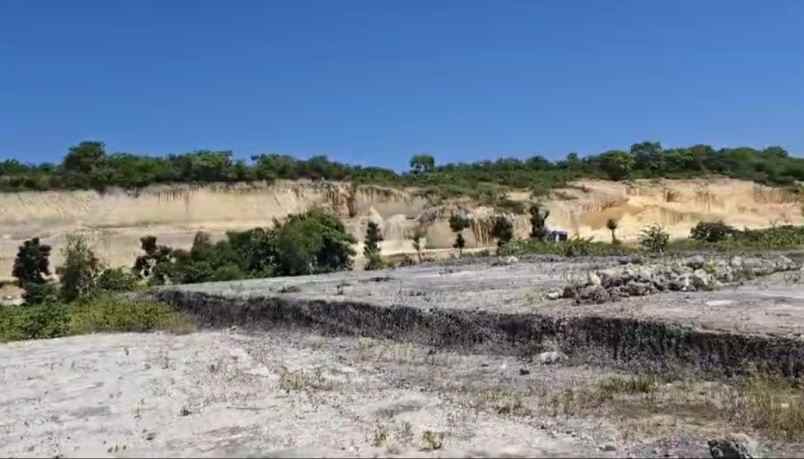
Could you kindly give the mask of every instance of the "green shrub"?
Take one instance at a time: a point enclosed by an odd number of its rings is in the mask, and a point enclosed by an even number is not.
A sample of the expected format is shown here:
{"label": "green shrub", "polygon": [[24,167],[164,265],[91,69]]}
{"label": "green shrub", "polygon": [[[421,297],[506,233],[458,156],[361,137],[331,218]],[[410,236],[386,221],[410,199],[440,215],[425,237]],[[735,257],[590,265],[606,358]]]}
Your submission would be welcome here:
{"label": "green shrub", "polygon": [[661,225],[655,224],[641,230],[639,238],[639,242],[643,249],[660,254],[666,251],[671,236],[665,231]]}
{"label": "green shrub", "polygon": [[380,231],[378,224],[374,222],[368,222],[366,233],[364,240],[364,248],[363,252],[365,257],[369,259],[369,264],[372,264],[373,259],[375,266],[377,260],[382,260],[379,256],[381,250],[379,244],[384,239]]}
{"label": "green shrub", "polygon": [[691,230],[690,238],[696,240],[710,242],[720,242],[730,237],[734,237],[739,231],[721,221],[716,222],[700,222],[694,227]]}
{"label": "green shrub", "polygon": [[190,332],[195,328],[189,318],[166,304],[144,300],[133,300],[107,294],[83,298],[76,302],[67,304],[57,302],[17,306],[8,306],[0,309],[0,341],[53,338],[72,335],[102,332],[140,332],[163,330],[179,333]]}
{"label": "green shrub", "polygon": [[530,219],[531,226],[530,239],[544,240],[548,234],[546,225],[546,221],[550,214],[549,210],[542,211],[540,204],[534,204],[529,211],[531,216]]}
{"label": "green shrub", "polygon": [[356,242],[336,216],[314,209],[303,214],[290,216],[284,224],[278,224],[275,233],[277,254],[276,259],[277,263],[276,270],[278,275],[296,275],[313,274],[352,269],[352,257],[356,254],[350,245]]}
{"label": "green shrub", "polygon": [[137,276],[125,268],[118,267],[104,270],[96,279],[96,286],[98,290],[112,292],[122,292],[135,290],[139,285],[139,280]]}
{"label": "green shrub", "polygon": [[23,245],[18,247],[18,252],[14,261],[12,274],[18,281],[18,285],[25,290],[23,297],[27,304],[36,304],[47,300],[48,296],[51,292],[51,288],[47,284],[47,278],[50,274],[49,263],[49,257],[51,253],[51,248],[49,245],[41,244],[39,238],[32,238],[34,239],[24,241]]}
{"label": "green shrub", "polygon": [[46,303],[54,303],[59,301],[59,290],[57,284],[50,282],[44,283],[28,283],[22,296],[26,305],[34,305]]}
{"label": "green shrub", "polygon": [[494,218],[492,229],[490,233],[493,238],[497,239],[497,244],[500,248],[513,239],[513,225],[510,220],[502,216],[498,216]]}
{"label": "green shrub", "polygon": [[42,303],[37,304],[3,307],[0,311],[0,341],[6,341],[53,338],[66,335],[69,331],[69,307],[58,303]]}
{"label": "green shrub", "polygon": [[384,269],[387,266],[385,261],[380,254],[375,252],[370,252],[367,258],[367,262],[364,269],[368,271]]}
{"label": "green shrub", "polygon": [[314,209],[302,214],[289,216],[285,222],[276,221],[273,229],[254,228],[248,231],[227,233],[226,239],[213,243],[208,235],[202,232],[197,233],[190,251],[158,245],[155,236],[146,236],[141,239],[142,248],[145,254],[137,258],[133,270],[150,285],[179,284],[232,280],[281,275],[294,275],[315,274],[350,269],[355,252],[350,245],[356,242],[337,217],[321,210]]}
{"label": "green shrub", "polygon": [[462,256],[463,249],[465,248],[466,242],[462,232],[465,229],[469,228],[471,225],[471,220],[465,216],[458,214],[452,214],[449,219],[449,224],[452,231],[457,235],[453,247],[459,251],[459,256]]}
{"label": "green shrub", "polygon": [[166,304],[147,300],[135,300],[109,295],[100,296],[75,303],[70,313],[69,334],[82,334],[104,332],[144,332],[158,330],[167,330],[177,332],[185,332],[193,327],[189,319]]}
{"label": "green shrub", "polygon": [[635,249],[619,244],[614,244],[596,241],[592,241],[591,238],[581,238],[577,236],[566,241],[554,242],[547,242],[536,240],[520,240],[512,241],[507,244],[500,250],[499,254],[504,256],[511,255],[519,256],[523,255],[534,254],[556,255],[569,257],[584,256],[622,256],[635,253]]}
{"label": "green shrub", "polygon": [[62,251],[65,264],[57,269],[60,279],[62,299],[66,302],[70,302],[80,297],[91,294],[95,288],[96,278],[101,270],[100,262],[89,247],[86,238],[81,235],[69,234],[66,238],[66,244]]}

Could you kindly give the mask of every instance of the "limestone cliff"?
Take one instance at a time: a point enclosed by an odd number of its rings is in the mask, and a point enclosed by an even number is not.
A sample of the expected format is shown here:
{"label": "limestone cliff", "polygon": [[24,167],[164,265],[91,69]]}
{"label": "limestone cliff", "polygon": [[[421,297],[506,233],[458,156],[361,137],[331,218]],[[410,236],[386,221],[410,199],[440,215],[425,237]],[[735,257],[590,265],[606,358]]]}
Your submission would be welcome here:
{"label": "limestone cliff", "polygon": [[[139,237],[149,234],[157,236],[162,244],[188,248],[196,231],[204,231],[221,238],[226,231],[271,225],[274,220],[315,207],[327,209],[338,214],[357,239],[361,240],[368,220],[378,221],[385,237],[382,250],[387,254],[413,251],[408,238],[417,227],[425,228],[428,248],[450,248],[454,238],[447,221],[452,212],[465,212],[473,218],[472,227],[465,232],[468,247],[493,245],[489,232],[495,210],[465,199],[434,203],[413,189],[399,190],[367,185],[355,186],[349,183],[297,181],[270,183],[153,186],[137,191],[112,189],[105,192],[83,191],[0,193],[0,279],[9,277],[17,246],[25,239],[37,236],[54,247],[53,265],[60,264],[60,251],[66,234],[76,232],[85,233],[100,257],[109,265],[130,265],[139,251]],[[552,228],[604,240],[610,237],[605,225],[607,218],[620,220],[618,235],[624,241],[634,240],[643,226],[657,221],[677,237],[686,236],[697,221],[721,219],[738,227],[762,227],[782,223],[804,224],[798,195],[736,179],[714,179],[637,181],[626,183],[584,180],[552,193],[542,201],[552,212],[547,224]],[[527,237],[529,227],[527,215],[513,216],[517,237]],[[529,197],[524,191],[509,194],[512,199],[525,201]]]}

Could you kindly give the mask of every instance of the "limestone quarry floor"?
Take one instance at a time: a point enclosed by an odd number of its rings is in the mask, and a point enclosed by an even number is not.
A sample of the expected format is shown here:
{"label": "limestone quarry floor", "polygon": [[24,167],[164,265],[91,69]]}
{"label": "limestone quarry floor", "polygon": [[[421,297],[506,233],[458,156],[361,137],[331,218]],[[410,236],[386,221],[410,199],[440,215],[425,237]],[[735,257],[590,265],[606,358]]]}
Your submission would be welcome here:
{"label": "limestone quarry floor", "polygon": [[[773,442],[723,416],[730,400],[720,381],[689,377],[661,383],[655,394],[618,396],[599,407],[586,407],[571,396],[612,377],[634,377],[623,369],[570,358],[549,365],[533,354],[484,354],[387,339],[318,334],[314,329],[300,327],[261,329],[240,326],[175,336],[167,334],[106,334],[2,344],[0,354],[0,456],[129,457],[188,456],[307,457],[315,456],[530,457],[636,457],[707,456],[707,440],[742,431],[756,438],[775,455],[799,456],[803,445]],[[497,267],[491,259],[393,270],[170,287],[175,290],[219,296],[225,301],[251,297],[279,297],[305,302],[346,303],[516,313],[538,312],[555,316],[592,315],[631,316],[688,325],[696,328],[768,336],[800,337],[804,323],[804,290],[795,275],[777,275],[718,292],[665,294],[600,305],[576,305],[568,300],[549,301],[544,295],[593,268],[620,263],[614,259],[551,260],[539,258]]]}
{"label": "limestone quarry floor", "polygon": [[[391,455],[444,456],[464,455],[577,456],[615,454],[598,450],[589,422],[583,436],[570,422],[556,431],[540,422],[469,409],[460,400],[463,392],[451,387],[457,382],[488,387],[563,377],[560,370],[520,377],[520,362],[474,355],[441,354],[433,358],[424,348],[364,340],[323,338],[290,333],[277,336],[214,332],[201,332],[188,335],[140,334],[99,335],[9,344],[0,347],[3,390],[0,394],[0,456],[81,456],[104,457],[210,456],[362,456]],[[422,434],[426,430],[445,434],[442,449],[423,451]],[[617,433],[599,430],[600,443]]]}
{"label": "limestone quarry floor", "polygon": [[[96,335],[1,345],[2,389],[0,393],[0,457],[152,457],[165,456],[244,457],[386,456],[457,457],[524,457],[707,456],[706,440],[730,430],[704,414],[700,419],[641,413],[624,405],[617,415],[566,416],[548,411],[546,400],[566,390],[614,374],[607,370],[559,364],[550,365],[509,357],[439,352],[423,347],[380,340],[324,337],[301,333],[244,334],[234,330],[174,336],[163,334]],[[428,450],[424,431],[431,431],[443,442],[438,450]],[[511,395],[529,389],[530,397],[523,402]]]}
{"label": "limestone quarry floor", "polygon": [[497,259],[470,260],[458,263],[368,272],[364,271],[335,273],[327,275],[267,279],[170,287],[174,290],[233,298],[274,297],[308,301],[359,303],[390,307],[400,305],[423,309],[451,309],[461,311],[519,314],[537,313],[544,316],[563,317],[597,316],[641,319],[681,325],[700,330],[804,339],[804,272],[780,273],[711,292],[671,292],[598,305],[577,305],[570,299],[550,300],[545,296],[576,280],[584,279],[588,270],[618,265],[622,261],[610,258],[554,259],[537,258],[500,266]]}

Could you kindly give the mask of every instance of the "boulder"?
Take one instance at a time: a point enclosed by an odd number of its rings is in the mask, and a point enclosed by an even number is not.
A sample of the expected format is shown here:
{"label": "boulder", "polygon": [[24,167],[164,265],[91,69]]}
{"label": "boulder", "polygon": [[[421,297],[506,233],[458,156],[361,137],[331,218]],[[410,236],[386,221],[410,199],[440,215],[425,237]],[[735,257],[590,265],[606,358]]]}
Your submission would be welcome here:
{"label": "boulder", "polygon": [[602,285],[602,281],[599,275],[593,271],[589,271],[587,275],[587,285],[592,286],[600,286]]}
{"label": "boulder", "polygon": [[564,354],[554,351],[547,352],[543,352],[538,355],[538,359],[540,363],[547,365],[557,363],[565,358]]}
{"label": "boulder", "polygon": [[691,274],[690,279],[693,286],[696,290],[711,290],[714,286],[714,281],[713,276],[708,273],[702,269],[697,269]]}
{"label": "boulder", "polygon": [[757,442],[746,435],[736,434],[726,438],[709,440],[708,445],[711,457],[715,459],[750,459],[760,457],[759,448]]}
{"label": "boulder", "polygon": [[545,295],[547,299],[554,300],[556,300],[562,297],[562,293],[559,291],[550,291]]}
{"label": "boulder", "polygon": [[686,261],[686,265],[694,270],[701,269],[703,268],[706,262],[703,256],[697,255],[690,258]]}
{"label": "boulder", "polygon": [[579,292],[579,298],[590,302],[600,304],[604,303],[610,300],[611,297],[609,293],[604,287],[600,286],[589,286],[582,288]]}

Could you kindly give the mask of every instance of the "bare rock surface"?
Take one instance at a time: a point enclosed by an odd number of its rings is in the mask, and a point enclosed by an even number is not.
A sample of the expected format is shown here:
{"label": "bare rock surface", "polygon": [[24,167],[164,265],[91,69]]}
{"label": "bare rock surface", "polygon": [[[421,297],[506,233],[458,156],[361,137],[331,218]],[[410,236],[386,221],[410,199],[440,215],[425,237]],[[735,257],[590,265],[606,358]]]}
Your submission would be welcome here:
{"label": "bare rock surface", "polygon": [[[426,349],[380,341],[326,339],[295,334],[252,336],[214,332],[201,332],[189,335],[137,334],[98,335],[0,345],[3,390],[0,394],[0,456],[131,457],[199,456],[264,457],[361,457],[388,456],[450,457],[459,456],[488,457],[558,457],[600,455],[593,440],[544,429],[534,418],[519,418],[471,408],[465,394],[495,389],[497,382],[517,375],[515,363],[485,357],[448,354],[433,356]],[[435,451],[423,439],[426,431],[435,432],[443,444]],[[562,377],[542,374],[539,379]]]}
{"label": "bare rock surface", "polygon": [[[622,285],[608,275],[625,272],[639,281],[628,288],[643,288],[641,277],[649,278],[667,270],[684,270],[684,259],[666,261],[656,267],[648,260],[635,265],[630,257],[589,258],[529,257],[510,265],[494,266],[496,259],[468,259],[456,264],[419,266],[392,270],[344,272],[324,275],[225,282],[166,287],[162,291],[243,300],[262,298],[276,298],[292,302],[325,302],[333,304],[361,304],[391,308],[402,306],[427,311],[438,309],[461,312],[507,314],[535,314],[554,318],[603,317],[653,321],[701,330],[798,338],[804,336],[804,274],[788,257],[770,256],[753,260],[742,258],[711,258],[712,264],[747,265],[758,275],[711,290],[666,288],[651,295],[628,295],[613,303],[605,301],[578,304],[571,298],[553,300],[556,292],[573,283],[586,284],[592,271],[600,278],[601,286],[585,286],[601,296],[612,295],[605,285]],[[689,286],[695,285],[694,270],[689,272]],[[656,287],[644,285],[645,290],[655,291]]]}

